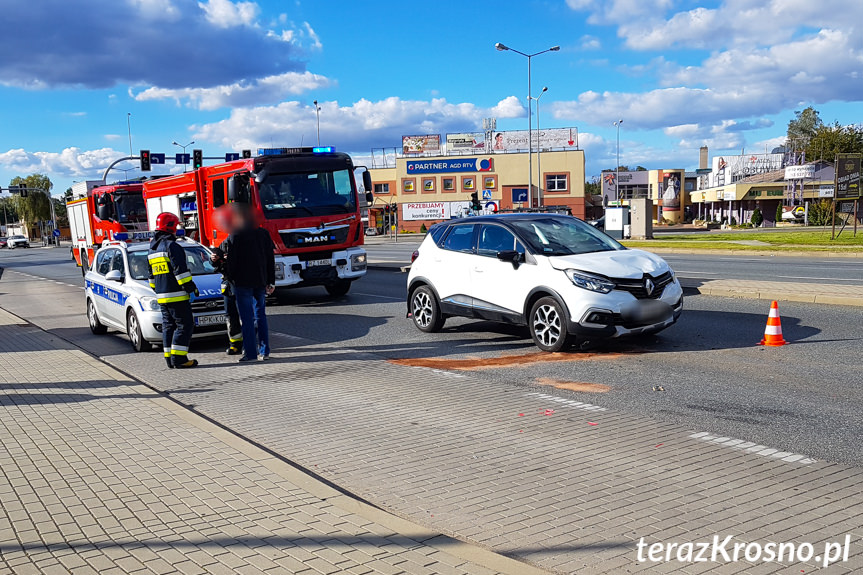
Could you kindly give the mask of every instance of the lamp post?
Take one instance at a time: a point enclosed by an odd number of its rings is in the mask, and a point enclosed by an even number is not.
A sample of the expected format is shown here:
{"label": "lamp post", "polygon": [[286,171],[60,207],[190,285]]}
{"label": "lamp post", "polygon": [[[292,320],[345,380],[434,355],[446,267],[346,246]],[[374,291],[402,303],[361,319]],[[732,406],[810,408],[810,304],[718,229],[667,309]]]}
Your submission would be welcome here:
{"label": "lamp post", "polygon": [[544,182],[543,174],[541,168],[541,138],[540,115],[540,98],[548,91],[548,87],[544,86],[539,96],[532,99],[536,102],[537,130],[537,153],[538,175],[538,179],[539,183],[538,188],[539,199],[541,200]]}
{"label": "lamp post", "polygon": [[[186,153],[186,148],[189,146],[193,145],[196,141],[192,141],[185,145],[180,144],[176,141],[173,141],[172,144],[181,148],[182,148],[184,156]],[[184,163],[184,173],[186,172],[186,168],[187,164]]]}
{"label": "lamp post", "polygon": [[527,58],[528,62],[528,107],[529,139],[528,143],[529,147],[529,183],[528,198],[529,206],[533,207],[532,198],[533,200],[533,185],[532,154],[533,143],[532,134],[532,117],[531,94],[531,65],[533,57],[549,52],[555,52],[560,50],[560,46],[554,46],[545,50],[531,54],[525,53],[497,42],[494,47],[499,51],[512,51]]}
{"label": "lamp post", "polygon": [[619,189],[620,183],[619,179],[620,157],[620,126],[623,122],[622,118],[621,120],[616,121],[612,124],[617,128],[617,162],[616,167],[615,190],[615,201],[619,201]]}
{"label": "lamp post", "polygon": [[316,122],[317,140],[317,144],[320,148],[320,121],[319,112],[321,111],[321,107],[319,107],[317,99],[313,101],[316,113]]}

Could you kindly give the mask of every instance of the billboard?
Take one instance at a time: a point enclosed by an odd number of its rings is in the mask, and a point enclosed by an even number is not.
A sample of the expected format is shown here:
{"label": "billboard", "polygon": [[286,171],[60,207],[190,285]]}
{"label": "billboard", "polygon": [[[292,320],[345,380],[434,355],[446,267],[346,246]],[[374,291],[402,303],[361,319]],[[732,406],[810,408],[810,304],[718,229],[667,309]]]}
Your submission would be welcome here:
{"label": "billboard", "polygon": [[[567,148],[576,147],[578,135],[577,128],[555,128],[549,129],[533,130],[534,148]],[[529,137],[528,131],[523,130],[511,131],[493,132],[491,150],[497,152],[503,152],[529,149],[528,141]]]}
{"label": "billboard", "polygon": [[660,193],[661,204],[663,212],[672,211],[679,211],[681,208],[681,194],[682,184],[684,180],[684,172],[680,171],[663,171],[661,174],[662,180]]}
{"label": "billboard", "polygon": [[489,172],[493,171],[493,162],[492,158],[441,158],[443,159],[425,160],[410,160],[406,162],[406,170],[408,175],[421,174],[444,173],[469,172]]}
{"label": "billboard", "polygon": [[816,169],[815,165],[811,164],[801,165],[785,166],[784,180],[791,180],[812,179],[815,177]]}
{"label": "billboard", "polygon": [[712,159],[712,171],[709,177],[709,187],[721,186],[734,183],[746,177],[762,173],[781,170],[783,166],[784,154],[748,154],[747,155],[717,156]]}
{"label": "billboard", "polygon": [[440,143],[441,139],[439,134],[436,135],[403,136],[402,141],[403,152],[405,155],[412,154],[416,154],[431,153],[436,154],[441,152]]}
{"label": "billboard", "polygon": [[835,182],[834,191],[836,200],[858,199],[861,194],[861,160],[863,160],[863,155],[859,154],[839,154],[836,159]]}
{"label": "billboard", "polygon": [[[620,179],[619,184],[622,190],[628,186],[648,186],[649,178],[649,171],[621,171],[619,174]],[[613,201],[619,198],[617,190],[617,181],[618,173],[615,171],[602,171],[601,188],[603,198],[608,198],[609,201]]]}
{"label": "billboard", "polygon": [[[428,202],[406,203],[402,204],[402,221],[435,221],[466,217],[474,215],[470,207],[470,201],[445,201],[443,202]],[[483,201],[483,207],[482,214],[489,214],[497,212],[499,208],[499,201]]]}
{"label": "billboard", "polygon": [[446,134],[446,148],[448,152],[457,153],[480,153],[485,151],[485,135],[482,133],[458,133],[456,134]]}

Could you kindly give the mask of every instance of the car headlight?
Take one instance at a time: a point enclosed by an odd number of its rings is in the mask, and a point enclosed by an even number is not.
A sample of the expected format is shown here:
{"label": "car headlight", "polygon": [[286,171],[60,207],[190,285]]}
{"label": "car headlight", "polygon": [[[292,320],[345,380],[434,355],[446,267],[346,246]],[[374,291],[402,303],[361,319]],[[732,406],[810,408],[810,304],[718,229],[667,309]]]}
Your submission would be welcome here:
{"label": "car headlight", "polygon": [[351,256],[351,268],[355,270],[362,269],[366,267],[367,263],[366,258],[366,254],[355,254]]}
{"label": "car headlight", "polygon": [[608,279],[577,270],[569,269],[564,272],[572,282],[576,286],[586,290],[601,293],[608,293],[614,289],[616,285]]}
{"label": "car headlight", "polygon": [[139,299],[141,305],[144,310],[153,311],[160,311],[160,306],[158,303],[157,298],[153,297],[145,296]]}

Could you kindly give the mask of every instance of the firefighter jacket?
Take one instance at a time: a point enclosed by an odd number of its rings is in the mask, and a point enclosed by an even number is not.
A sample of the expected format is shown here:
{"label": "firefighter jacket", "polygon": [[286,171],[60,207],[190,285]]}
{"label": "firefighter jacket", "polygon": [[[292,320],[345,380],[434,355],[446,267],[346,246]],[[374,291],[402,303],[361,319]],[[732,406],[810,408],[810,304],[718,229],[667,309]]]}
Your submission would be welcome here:
{"label": "firefighter jacket", "polygon": [[150,251],[148,256],[149,278],[150,286],[156,291],[158,304],[163,304],[190,300],[190,292],[195,292],[191,274],[187,266],[185,252],[182,247],[178,245],[174,236],[166,233],[158,233],[150,245]]}

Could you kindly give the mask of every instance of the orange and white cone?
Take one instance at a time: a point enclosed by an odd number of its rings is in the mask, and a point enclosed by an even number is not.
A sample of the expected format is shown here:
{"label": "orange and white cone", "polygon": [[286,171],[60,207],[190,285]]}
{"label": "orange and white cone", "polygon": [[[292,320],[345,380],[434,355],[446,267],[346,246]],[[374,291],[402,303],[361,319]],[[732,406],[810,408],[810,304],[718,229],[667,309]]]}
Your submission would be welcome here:
{"label": "orange and white cone", "polygon": [[760,343],[761,345],[770,346],[781,346],[787,343],[784,339],[782,334],[781,321],[778,309],[778,302],[773,300],[767,320],[764,336]]}

